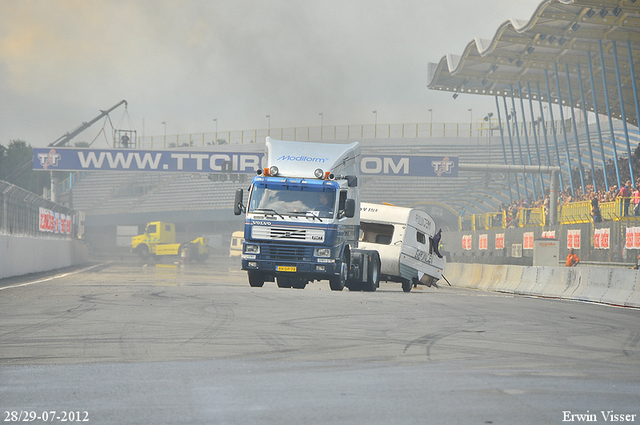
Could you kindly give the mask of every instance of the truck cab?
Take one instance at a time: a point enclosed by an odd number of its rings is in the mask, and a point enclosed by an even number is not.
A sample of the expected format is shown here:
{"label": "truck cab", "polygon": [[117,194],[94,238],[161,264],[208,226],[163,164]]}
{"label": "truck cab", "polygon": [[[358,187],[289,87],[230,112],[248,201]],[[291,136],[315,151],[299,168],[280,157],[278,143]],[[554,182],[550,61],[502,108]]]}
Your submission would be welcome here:
{"label": "truck cab", "polygon": [[184,252],[186,257],[200,262],[204,261],[209,257],[208,238],[201,236],[189,242],[181,243],[176,243],[176,237],[175,224],[158,221],[148,223],[145,228],[144,234],[132,237],[131,246],[131,251],[136,253],[145,260],[151,257],[156,258],[162,256],[173,256],[180,255]]}
{"label": "truck cab", "polygon": [[156,254],[156,249],[159,244],[175,244],[175,226],[173,223],[159,222],[149,222],[145,228],[144,234],[135,236],[132,239],[131,250],[139,253],[142,257]]}

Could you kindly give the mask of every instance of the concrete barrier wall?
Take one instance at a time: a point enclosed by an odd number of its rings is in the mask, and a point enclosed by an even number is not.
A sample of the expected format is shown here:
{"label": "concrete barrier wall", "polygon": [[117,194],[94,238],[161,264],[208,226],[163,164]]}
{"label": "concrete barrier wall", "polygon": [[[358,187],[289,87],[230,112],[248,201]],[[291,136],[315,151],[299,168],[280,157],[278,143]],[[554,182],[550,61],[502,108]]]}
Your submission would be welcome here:
{"label": "concrete barrier wall", "polygon": [[640,307],[640,270],[599,267],[541,267],[508,265],[494,265],[459,263],[447,263],[444,274],[452,286],[457,286],[484,290],[517,294],[597,302],[614,305],[634,307]]}
{"label": "concrete barrier wall", "polygon": [[40,239],[31,237],[0,235],[0,279],[15,276],[58,269],[84,263],[89,262],[88,250],[79,240]]}

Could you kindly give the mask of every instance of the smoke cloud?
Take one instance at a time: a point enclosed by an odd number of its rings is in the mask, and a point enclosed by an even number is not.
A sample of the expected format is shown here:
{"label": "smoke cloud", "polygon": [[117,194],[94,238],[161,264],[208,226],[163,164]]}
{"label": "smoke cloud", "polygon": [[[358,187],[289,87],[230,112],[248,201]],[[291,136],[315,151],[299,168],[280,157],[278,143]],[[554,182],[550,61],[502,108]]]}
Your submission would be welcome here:
{"label": "smoke cloud", "polygon": [[[265,1],[233,0],[196,0],[181,2],[166,0],[26,0],[0,3],[0,143],[6,145],[10,140],[21,139],[40,148],[125,98],[129,103],[128,112],[139,135],[160,135],[166,129],[168,134],[208,132],[215,131],[215,117],[220,131],[267,128],[267,114],[271,116],[271,127],[319,126],[322,111],[325,125],[372,124],[377,109],[378,124],[428,122],[428,109],[434,109],[434,122],[466,122],[469,107],[492,111],[493,99],[476,96],[463,96],[454,102],[450,95],[426,90],[427,62],[436,62],[447,53],[460,54],[473,37],[492,38],[498,26],[509,18],[529,19],[539,1],[488,0],[480,3],[460,0],[435,1],[339,0],[279,0]],[[97,124],[74,141],[91,141],[101,125]],[[124,111],[113,111],[112,120],[116,127]]]}

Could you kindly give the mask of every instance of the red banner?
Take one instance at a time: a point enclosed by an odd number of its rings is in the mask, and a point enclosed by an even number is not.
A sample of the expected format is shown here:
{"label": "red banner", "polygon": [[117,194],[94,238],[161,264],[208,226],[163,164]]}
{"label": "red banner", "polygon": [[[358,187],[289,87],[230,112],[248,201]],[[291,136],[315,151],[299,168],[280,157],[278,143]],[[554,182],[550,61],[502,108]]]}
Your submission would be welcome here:
{"label": "red banner", "polygon": [[523,249],[533,249],[534,247],[534,232],[525,232],[523,235]]}
{"label": "red banner", "polygon": [[567,230],[567,249],[580,249],[580,244],[581,230],[579,229],[574,229],[572,230]]}
{"label": "red banner", "polygon": [[42,232],[71,234],[71,225],[72,217],[68,215],[43,208],[39,208],[39,230]]}
{"label": "red banner", "polygon": [[486,234],[482,234],[480,235],[479,236],[479,250],[487,250],[488,248],[488,235]]}
{"label": "red banner", "polygon": [[462,248],[465,250],[471,250],[472,248],[472,235],[463,235],[462,238]]}
{"label": "red banner", "polygon": [[600,229],[595,229],[594,234],[594,249],[610,249],[610,228],[602,228]]}
{"label": "red banner", "polygon": [[626,249],[640,249],[640,227],[632,227],[630,228],[626,228],[626,241],[625,245]]}

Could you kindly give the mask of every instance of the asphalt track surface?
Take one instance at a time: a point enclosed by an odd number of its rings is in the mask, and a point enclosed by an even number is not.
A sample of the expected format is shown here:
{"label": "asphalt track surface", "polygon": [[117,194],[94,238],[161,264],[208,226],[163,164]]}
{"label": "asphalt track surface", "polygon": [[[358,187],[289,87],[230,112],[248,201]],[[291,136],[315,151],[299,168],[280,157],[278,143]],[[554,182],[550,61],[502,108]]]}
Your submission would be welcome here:
{"label": "asphalt track surface", "polygon": [[311,283],[303,290],[278,288],[271,282],[260,288],[249,288],[245,274],[226,259],[211,259],[202,265],[147,264],[130,257],[49,275],[0,280],[0,422],[15,422],[12,413],[31,412],[39,424],[47,411],[48,423],[81,422],[92,424],[553,424],[604,421],[608,411],[640,424],[640,310],[595,304],[507,295],[443,286],[403,293],[399,284],[383,282],[378,292],[332,292],[326,282]]}

